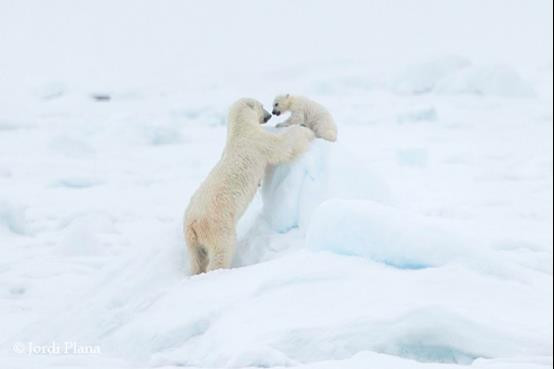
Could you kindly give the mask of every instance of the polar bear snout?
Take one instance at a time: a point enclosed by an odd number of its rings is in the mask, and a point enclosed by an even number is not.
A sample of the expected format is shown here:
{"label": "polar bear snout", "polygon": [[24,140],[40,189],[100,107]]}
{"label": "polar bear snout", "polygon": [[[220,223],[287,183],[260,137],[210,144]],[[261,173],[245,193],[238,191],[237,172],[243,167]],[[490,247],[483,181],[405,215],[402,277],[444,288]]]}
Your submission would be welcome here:
{"label": "polar bear snout", "polygon": [[280,116],[281,114],[281,112],[275,109],[274,109],[272,113],[272,114],[276,116]]}
{"label": "polar bear snout", "polygon": [[268,112],[264,110],[264,116],[263,123],[267,123],[272,117],[272,115]]}

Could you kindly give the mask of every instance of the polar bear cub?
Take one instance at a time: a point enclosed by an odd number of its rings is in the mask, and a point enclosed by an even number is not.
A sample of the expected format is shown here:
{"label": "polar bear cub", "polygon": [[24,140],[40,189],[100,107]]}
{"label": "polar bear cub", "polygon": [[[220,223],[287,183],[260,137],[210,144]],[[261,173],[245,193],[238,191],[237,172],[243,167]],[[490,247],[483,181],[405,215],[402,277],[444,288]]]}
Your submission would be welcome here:
{"label": "polar bear cub", "polygon": [[291,112],[291,116],[284,122],[277,125],[278,128],[294,125],[301,125],[309,128],[315,133],[316,137],[324,139],[333,142],[337,141],[337,127],[332,116],[328,110],[320,104],[305,97],[299,96],[293,96],[289,94],[279,96],[274,100],[273,109],[273,114],[277,116],[286,112]]}
{"label": "polar bear cub", "polygon": [[307,128],[298,126],[277,134],[265,130],[260,126],[272,117],[263,107],[261,103],[253,99],[244,98],[234,103],[229,110],[227,139],[223,154],[220,160],[193,196],[186,212],[184,226],[185,238],[190,259],[191,273],[196,274],[223,268],[229,268],[233,259],[236,239],[236,225],[252,200],[269,165],[276,165],[292,161],[306,151],[315,134]]}

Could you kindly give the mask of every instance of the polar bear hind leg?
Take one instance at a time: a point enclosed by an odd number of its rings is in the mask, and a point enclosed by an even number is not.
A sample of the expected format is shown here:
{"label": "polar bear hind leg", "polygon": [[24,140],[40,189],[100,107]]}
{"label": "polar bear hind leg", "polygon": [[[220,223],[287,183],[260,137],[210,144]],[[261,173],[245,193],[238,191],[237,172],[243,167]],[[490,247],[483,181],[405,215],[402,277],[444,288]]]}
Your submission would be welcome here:
{"label": "polar bear hind leg", "polygon": [[209,263],[208,263],[206,272],[209,272],[220,269],[227,269],[231,267],[232,262],[234,254],[236,241],[236,236],[233,234],[222,234],[218,239],[214,240],[209,244],[206,247],[208,254]]}
{"label": "polar bear hind leg", "polygon": [[315,132],[316,130],[316,137],[332,142],[336,142],[337,140],[337,132],[336,128],[328,126],[323,126],[325,127],[316,127]]}
{"label": "polar bear hind leg", "polygon": [[231,267],[236,243],[236,237],[234,227],[230,225],[225,226],[223,225],[214,226],[214,223],[208,220],[198,219],[189,223],[185,232],[186,243],[189,251],[190,265],[190,271],[192,275],[195,275],[220,269],[227,269]]}
{"label": "polar bear hind leg", "polygon": [[187,227],[185,234],[186,244],[189,251],[189,257],[190,271],[192,275],[197,275],[206,272],[208,261],[207,257],[208,257],[207,253],[205,249],[198,241],[197,235],[192,226],[192,225]]}

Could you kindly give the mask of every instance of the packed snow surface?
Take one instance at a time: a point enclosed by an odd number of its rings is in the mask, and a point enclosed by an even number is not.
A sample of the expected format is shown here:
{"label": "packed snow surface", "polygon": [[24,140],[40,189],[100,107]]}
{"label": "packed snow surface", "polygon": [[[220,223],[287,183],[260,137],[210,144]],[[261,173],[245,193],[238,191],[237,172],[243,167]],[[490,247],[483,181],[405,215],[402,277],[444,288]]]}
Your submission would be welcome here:
{"label": "packed snow surface", "polygon": [[[1,1],[0,11],[0,369],[71,368],[109,369],[142,368],[455,369],[545,369],[553,367],[553,191],[552,2],[544,0],[388,1],[275,0],[193,1]],[[339,141],[333,144],[319,140],[296,162],[268,169],[257,196],[239,224],[237,251],[232,268],[190,278],[182,232],[182,217],[190,197],[220,157],[226,139],[226,108],[237,98],[251,95],[269,107],[275,95],[288,92],[306,95],[326,105],[339,125]],[[273,118],[268,129],[283,119]]]}

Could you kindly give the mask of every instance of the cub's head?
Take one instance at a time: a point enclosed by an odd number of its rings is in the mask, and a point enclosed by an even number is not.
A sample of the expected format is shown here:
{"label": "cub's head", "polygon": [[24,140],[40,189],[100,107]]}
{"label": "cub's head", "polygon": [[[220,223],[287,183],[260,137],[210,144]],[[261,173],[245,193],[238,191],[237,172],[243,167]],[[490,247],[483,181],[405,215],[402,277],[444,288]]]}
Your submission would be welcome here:
{"label": "cub's head", "polygon": [[285,94],[287,95],[282,95],[275,98],[273,105],[273,109],[272,114],[278,116],[289,111],[290,111],[291,106],[292,102],[292,96],[289,94]]}
{"label": "cub's head", "polygon": [[238,101],[231,107],[230,112],[231,120],[248,120],[253,119],[260,124],[264,124],[268,122],[272,117],[270,113],[264,109],[262,103],[254,99],[250,98],[243,98]]}

